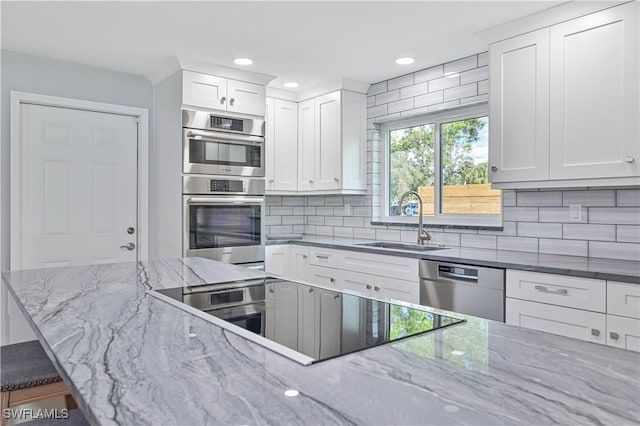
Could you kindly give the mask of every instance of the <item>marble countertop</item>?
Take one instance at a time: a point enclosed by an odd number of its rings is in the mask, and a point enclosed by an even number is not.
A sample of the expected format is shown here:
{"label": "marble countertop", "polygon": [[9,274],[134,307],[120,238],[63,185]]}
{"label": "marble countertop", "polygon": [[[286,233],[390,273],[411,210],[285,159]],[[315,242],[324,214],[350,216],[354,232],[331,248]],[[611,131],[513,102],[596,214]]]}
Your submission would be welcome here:
{"label": "marble countertop", "polygon": [[[469,317],[466,323],[305,367],[149,295],[144,290],[261,277],[263,273],[199,258],[20,271],[3,274],[3,279],[29,319],[44,346],[92,424],[112,425],[291,424],[404,424],[492,424],[636,424],[640,422],[640,354],[586,342],[508,326],[501,323]],[[285,390],[298,389],[299,396],[286,397]]]}
{"label": "marble countertop", "polygon": [[359,240],[307,235],[303,236],[270,236],[266,245],[289,244],[305,245],[391,255],[481,266],[523,270],[588,278],[626,282],[640,284],[640,261],[636,262],[625,260],[556,255],[511,251],[457,247],[447,247],[437,250],[424,252],[418,251],[377,248],[355,245],[361,243],[373,242],[369,240]]}

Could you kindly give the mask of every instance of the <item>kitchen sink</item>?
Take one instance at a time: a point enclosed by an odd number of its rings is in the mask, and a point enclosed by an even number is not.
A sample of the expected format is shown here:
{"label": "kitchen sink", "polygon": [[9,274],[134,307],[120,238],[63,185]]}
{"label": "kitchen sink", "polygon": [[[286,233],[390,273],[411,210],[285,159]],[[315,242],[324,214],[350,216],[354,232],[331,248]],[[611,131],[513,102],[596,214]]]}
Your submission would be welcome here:
{"label": "kitchen sink", "polygon": [[371,242],[369,243],[358,243],[353,245],[357,246],[361,246],[381,248],[386,249],[407,250],[424,251],[428,251],[441,250],[447,248],[442,246],[426,246],[414,244],[408,244],[385,242]]}

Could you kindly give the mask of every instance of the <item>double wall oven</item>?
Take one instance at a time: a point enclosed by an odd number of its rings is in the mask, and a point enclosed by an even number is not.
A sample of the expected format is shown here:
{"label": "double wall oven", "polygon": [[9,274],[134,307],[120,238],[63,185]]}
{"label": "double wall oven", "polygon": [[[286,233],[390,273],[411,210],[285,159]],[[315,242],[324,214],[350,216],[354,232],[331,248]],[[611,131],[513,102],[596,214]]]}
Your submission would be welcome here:
{"label": "double wall oven", "polygon": [[264,120],[220,115],[203,111],[183,110],[183,223],[183,251],[185,256],[198,256],[253,267],[263,267],[265,244]]}

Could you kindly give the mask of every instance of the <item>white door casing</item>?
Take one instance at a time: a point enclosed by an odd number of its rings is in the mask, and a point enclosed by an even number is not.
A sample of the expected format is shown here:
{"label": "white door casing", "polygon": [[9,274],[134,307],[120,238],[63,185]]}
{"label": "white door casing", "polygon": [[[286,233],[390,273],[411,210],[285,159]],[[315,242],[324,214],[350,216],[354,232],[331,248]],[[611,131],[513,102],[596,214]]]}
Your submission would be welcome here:
{"label": "white door casing", "polygon": [[[38,267],[134,260],[146,260],[148,256],[148,138],[148,113],[146,109],[11,91],[11,203],[10,270]],[[24,340],[24,336],[11,334],[15,326],[3,327],[2,343],[12,343]],[[135,242],[137,249],[130,251],[119,248],[129,242]],[[126,231],[127,226],[135,226],[135,235],[129,235]],[[89,239],[79,233],[91,231],[93,238]],[[46,250],[55,249],[55,256],[46,256]],[[82,208],[79,197],[89,199]],[[7,310],[3,310],[3,323],[7,320]],[[34,225],[26,228],[25,223],[36,221]],[[2,296],[6,299],[8,295],[3,288]],[[81,144],[89,139],[92,144]],[[38,240],[38,250],[33,244]],[[24,332],[24,325],[17,329]]]}

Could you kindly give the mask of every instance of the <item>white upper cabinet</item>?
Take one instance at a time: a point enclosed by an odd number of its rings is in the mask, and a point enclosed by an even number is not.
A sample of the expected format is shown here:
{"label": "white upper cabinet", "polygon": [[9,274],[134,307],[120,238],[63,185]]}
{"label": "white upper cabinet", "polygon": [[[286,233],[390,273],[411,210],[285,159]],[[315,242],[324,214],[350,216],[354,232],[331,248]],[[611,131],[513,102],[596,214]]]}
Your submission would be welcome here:
{"label": "white upper cabinet", "polygon": [[627,4],[553,26],[550,31],[550,90],[551,94],[550,123],[551,150],[550,179],[629,177],[640,175],[639,91],[638,20],[637,4]]}
{"label": "white upper cabinet", "polygon": [[500,182],[548,180],[549,136],[548,132],[549,118],[549,28],[499,42],[491,46],[490,57],[491,68],[490,85],[490,159],[492,182]]}
{"label": "white upper cabinet", "polygon": [[298,104],[298,191],[309,191],[314,189],[314,182],[315,139],[315,104],[314,99],[310,99]]}
{"label": "white upper cabinet", "polygon": [[331,93],[315,98],[315,190],[331,190],[340,188],[341,172],[341,118],[340,91]]}
{"label": "white upper cabinet", "polygon": [[265,116],[265,87],[261,85],[213,76],[205,74],[183,70],[183,105],[199,107],[226,112],[261,116]]}
{"label": "white upper cabinet", "polygon": [[492,44],[490,50],[490,162],[492,182],[504,188],[565,186],[640,185],[640,115],[638,3],[631,2]]}
{"label": "white upper cabinet", "polygon": [[266,150],[266,191],[297,191],[297,177],[297,120],[298,108],[295,102],[278,99],[267,98],[266,129],[266,138],[265,142]]}

